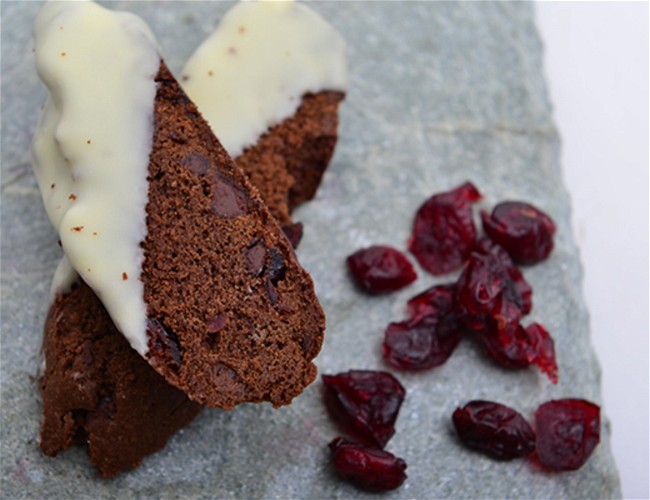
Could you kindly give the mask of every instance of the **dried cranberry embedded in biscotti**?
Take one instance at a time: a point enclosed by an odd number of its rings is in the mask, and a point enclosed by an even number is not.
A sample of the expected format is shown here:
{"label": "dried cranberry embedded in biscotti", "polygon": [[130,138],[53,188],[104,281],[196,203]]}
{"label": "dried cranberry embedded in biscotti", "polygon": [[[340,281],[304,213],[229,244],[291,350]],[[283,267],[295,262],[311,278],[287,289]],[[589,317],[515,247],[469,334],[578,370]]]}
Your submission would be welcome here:
{"label": "dried cranberry embedded in biscotti", "polygon": [[178,338],[175,333],[168,328],[159,321],[148,317],[147,322],[148,349],[149,347],[148,357],[154,364],[167,367],[175,371],[179,370],[182,360],[182,352]]}
{"label": "dried cranberry embedded in biscotti", "polygon": [[435,275],[439,275],[454,271],[460,268],[468,257],[476,238],[476,228],[474,224],[471,208],[471,203],[479,200],[481,195],[474,185],[468,182],[451,191],[434,195],[421,205],[416,214],[408,247],[423,268]]}
{"label": "dried cranberry embedded in biscotti", "polygon": [[546,259],[552,251],[554,244],[553,238],[556,230],[554,222],[547,214],[530,204],[516,201],[507,201],[498,204],[493,210],[491,216],[484,211],[480,212],[484,230],[489,237],[504,248],[516,263],[524,265],[536,264]]}
{"label": "dried cranberry embedded in biscotti", "polygon": [[285,234],[295,250],[298,246],[303,236],[303,225],[300,221],[295,223],[287,224],[282,226],[281,229]]}
{"label": "dried cranberry embedded in biscotti", "polygon": [[513,409],[502,404],[486,401],[475,400],[468,403],[463,407],[455,410],[452,417],[453,424],[461,441],[468,447],[479,450],[494,458],[506,460],[527,456],[535,450],[535,433],[524,417]]}
{"label": "dried cranberry embedded in biscotti", "polygon": [[323,375],[322,379],[325,386],[325,403],[328,410],[333,417],[345,430],[364,443],[381,448],[383,448],[395,432],[394,427],[400,408],[405,396],[405,389],[394,376],[385,372],[365,370],[354,370],[334,375]]}
{"label": "dried cranberry embedded in biscotti", "polygon": [[539,406],[535,414],[535,423],[537,435],[536,448],[538,460],[546,467],[557,470],[576,470],[585,464],[600,440],[600,408],[591,402],[581,399],[561,399],[547,402]]}
{"label": "dried cranberry embedded in biscotti", "polygon": [[404,254],[394,248],[386,246],[373,246],[358,251],[348,257],[347,262],[348,268],[358,285],[366,291],[373,293],[381,293],[395,291],[413,282],[417,277],[412,265]]}
{"label": "dried cranberry embedded in biscotti", "polygon": [[377,492],[393,490],[401,486],[407,477],[405,472],[407,465],[403,460],[388,452],[353,442],[341,437],[337,437],[329,444],[332,454],[335,469],[344,478],[360,488],[370,491]]}

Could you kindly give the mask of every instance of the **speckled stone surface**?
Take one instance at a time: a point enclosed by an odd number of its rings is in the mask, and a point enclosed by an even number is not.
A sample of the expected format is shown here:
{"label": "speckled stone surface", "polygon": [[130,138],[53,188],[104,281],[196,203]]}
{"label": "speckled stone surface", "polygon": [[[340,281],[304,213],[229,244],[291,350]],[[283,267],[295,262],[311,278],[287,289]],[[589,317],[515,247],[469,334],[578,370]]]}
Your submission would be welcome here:
{"label": "speckled stone surface", "polygon": [[[456,406],[473,398],[488,398],[511,405],[529,417],[540,403],[553,398],[581,397],[600,402],[600,370],[590,345],[588,319],[581,291],[581,268],[570,225],[570,202],[561,178],[559,155],[560,141],[553,121],[542,69],[542,49],[531,3],[406,3],[334,2],[313,4],[349,41],[351,87],[341,113],[341,137],[333,163],[315,200],[295,214],[307,227],[298,257],[312,273],[328,319],[327,338],[317,362],[322,373],[331,373],[354,368],[386,369],[379,355],[384,326],[404,317],[406,299],[432,284],[456,278],[434,279],[420,269],[418,281],[398,294],[371,299],[356,292],[345,273],[344,257],[361,246],[384,242],[404,249],[415,209],[431,194],[471,180],[485,193],[484,207],[506,198],[525,199],[544,208],[558,222],[557,248],[548,262],[524,271],[534,288],[534,309],[529,321],[542,321],[555,336],[561,380],[556,387],[535,371],[507,372],[488,361],[476,345],[465,341],[443,367],[417,374],[396,373],[408,391],[394,435],[386,448],[407,460],[409,478],[402,488],[385,497],[406,498],[595,498],[620,497],[620,486],[609,443],[610,427],[604,411],[601,443],[585,467],[575,473],[547,474],[523,460],[501,463],[463,449],[454,437],[449,417]],[[2,215],[0,493],[3,498],[189,497],[194,498],[346,498],[370,496],[338,480],[329,465],[327,443],[338,433],[321,406],[321,382],[314,383],[292,406],[276,410],[267,405],[247,405],[230,412],[206,411],[138,469],[109,481],[99,479],[80,447],[52,459],[41,455],[37,442],[41,408],[35,376],[50,281],[60,252],[41,203],[29,163],[28,146],[45,93],[35,74],[30,32],[39,3],[2,1]],[[229,5],[220,3],[120,3],[111,6],[140,13],[152,26],[170,68],[177,72]]]}

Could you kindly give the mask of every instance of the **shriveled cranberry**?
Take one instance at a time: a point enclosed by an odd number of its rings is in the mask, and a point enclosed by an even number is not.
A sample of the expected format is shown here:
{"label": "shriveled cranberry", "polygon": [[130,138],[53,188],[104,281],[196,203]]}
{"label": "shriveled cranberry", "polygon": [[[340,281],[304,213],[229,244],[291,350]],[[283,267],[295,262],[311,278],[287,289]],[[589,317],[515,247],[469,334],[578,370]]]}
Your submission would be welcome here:
{"label": "shriveled cranberry", "polygon": [[538,460],[548,468],[559,470],[575,470],[581,467],[587,460],[600,440],[600,407],[588,401],[580,399],[564,399],[551,401],[540,405],[535,414],[535,421],[537,436],[536,447]]}
{"label": "shriveled cranberry", "polygon": [[488,240],[484,239],[478,242],[465,265],[462,273],[457,282],[457,298],[459,306],[465,314],[476,315],[485,313],[492,314],[500,298],[512,303],[517,306],[524,315],[529,313],[532,308],[532,289],[525,279],[520,271],[502,248]]}
{"label": "shriveled cranberry", "polygon": [[325,386],[325,400],[326,406],[333,417],[345,430],[364,443],[375,447],[383,448],[395,432],[394,427],[400,408],[405,396],[405,389],[394,376],[385,372],[365,370],[353,370],[336,375],[323,375],[322,379]]}
{"label": "shriveled cranberry", "polygon": [[447,284],[445,285],[435,285],[414,297],[407,302],[407,307],[411,320],[416,320],[429,315],[441,316],[448,313],[453,307],[456,288],[456,284]]}
{"label": "shriveled cranberry", "polygon": [[282,230],[287,237],[294,249],[298,249],[297,248],[303,236],[303,224],[300,222],[295,222],[297,223],[288,224],[281,227]]}
{"label": "shriveled cranberry", "polygon": [[479,337],[489,355],[500,364],[506,367],[516,369],[525,368],[533,364],[538,366],[542,372],[546,374],[553,383],[558,383],[558,369],[555,358],[554,343],[549,333],[542,325],[534,323],[525,328],[520,324],[521,314],[518,308],[513,304],[501,299],[492,316],[485,318],[484,328],[480,332]]}
{"label": "shriveled cranberry", "polygon": [[413,282],[417,277],[412,265],[403,253],[391,247],[385,246],[373,246],[358,251],[351,255],[347,259],[348,268],[358,284],[365,290],[372,293],[381,293],[395,291]]}
{"label": "shriveled cranberry", "polygon": [[549,333],[543,325],[537,323],[533,323],[526,327],[526,334],[530,345],[534,354],[533,362],[554,383],[558,383],[558,368],[555,355],[554,342]]}
{"label": "shriveled cranberry", "polygon": [[556,229],[554,222],[547,214],[530,204],[516,201],[507,201],[499,204],[494,208],[491,215],[482,210],[481,215],[484,231],[491,239],[503,247],[518,264],[527,265],[534,264],[546,259],[552,251],[554,244],[553,239]]}
{"label": "shriveled cranberry", "polygon": [[476,229],[474,223],[470,204],[480,199],[481,195],[473,184],[468,182],[451,191],[434,195],[421,205],[415,217],[412,233],[408,243],[409,249],[424,268],[435,275],[445,274],[460,268],[468,257],[476,237]]}
{"label": "shriveled cranberry", "polygon": [[520,324],[521,314],[519,310],[514,304],[500,300],[498,305],[492,316],[484,317],[484,328],[480,333],[479,337],[483,344],[487,353],[500,364],[508,368],[517,369],[527,368],[531,364],[533,356],[525,330]]}
{"label": "shriveled cranberry", "polygon": [[277,285],[279,281],[285,280],[286,274],[286,268],[284,255],[279,251],[274,248],[270,248],[267,258],[268,262],[267,270],[268,278],[273,285]]}
{"label": "shriveled cranberry", "polygon": [[388,452],[353,442],[341,437],[337,437],[329,445],[332,452],[335,469],[344,478],[360,488],[370,491],[377,492],[393,490],[401,486],[407,477],[405,471],[407,466],[404,460]]}
{"label": "shriveled cranberry", "polygon": [[479,450],[494,458],[508,460],[529,455],[535,448],[535,433],[523,416],[513,409],[502,404],[486,401],[475,400],[470,402],[463,407],[455,410],[452,417],[453,424],[461,441],[468,447]]}
{"label": "shriveled cranberry", "polygon": [[460,322],[454,314],[450,314],[439,317],[434,315],[423,316],[417,319],[396,323],[391,323],[386,330],[383,345],[383,355],[388,364],[396,368],[410,370],[422,370],[431,368],[441,365],[447,360],[463,337],[464,331]]}
{"label": "shriveled cranberry", "polygon": [[149,350],[147,356],[154,364],[158,364],[177,371],[180,367],[182,362],[182,354],[180,344],[178,338],[174,332],[168,328],[161,322],[152,318],[147,318],[146,332],[148,337],[148,346]]}

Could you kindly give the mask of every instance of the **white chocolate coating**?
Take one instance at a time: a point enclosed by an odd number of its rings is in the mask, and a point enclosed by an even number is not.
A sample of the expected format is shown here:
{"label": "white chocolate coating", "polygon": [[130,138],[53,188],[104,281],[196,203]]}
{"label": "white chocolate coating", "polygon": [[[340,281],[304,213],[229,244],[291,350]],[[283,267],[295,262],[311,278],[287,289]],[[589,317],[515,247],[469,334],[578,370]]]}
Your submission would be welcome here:
{"label": "white chocolate coating", "polygon": [[325,90],[346,91],[348,83],[346,45],[341,35],[321,17],[306,6],[290,1],[247,1],[236,4],[222,19],[217,28],[194,53],[182,72],[181,84],[188,95],[196,104],[218,138],[233,158],[239,156],[245,148],[254,144],[270,127],[295,114],[305,93]]}
{"label": "white chocolate coating", "polygon": [[64,295],[70,292],[74,284],[78,282],[79,276],[77,272],[75,271],[65,253],[57,266],[52,282],[50,292],[52,304],[58,295]]}
{"label": "white chocolate coating", "polygon": [[32,163],[49,218],[58,232],[66,258],[56,272],[53,288],[65,288],[75,276],[72,267],[100,298],[117,327],[141,356],[147,352],[146,319],[143,284],[140,280],[143,252],[140,246],[146,235],[147,172],[153,135],[153,107],[156,89],[155,78],[160,62],[155,38],[144,22],[132,14],[110,11],[92,2],[49,1],[43,6],[34,24],[34,35],[37,72],[50,91],[35,133],[32,149]]}

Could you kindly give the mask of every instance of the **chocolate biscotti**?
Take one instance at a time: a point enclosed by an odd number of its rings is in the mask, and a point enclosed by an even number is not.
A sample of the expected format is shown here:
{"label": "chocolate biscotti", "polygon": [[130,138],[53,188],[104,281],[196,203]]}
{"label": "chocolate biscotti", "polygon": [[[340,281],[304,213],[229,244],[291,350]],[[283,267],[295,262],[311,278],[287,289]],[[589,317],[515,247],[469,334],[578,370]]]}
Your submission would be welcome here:
{"label": "chocolate biscotti", "polygon": [[143,457],[162,449],[169,438],[194,418],[203,407],[188,398],[182,391],[170,385],[139,356],[115,327],[107,312],[90,288],[80,281],[66,295],[58,295],[51,307],[45,325],[43,347],[45,369],[39,381],[43,402],[43,419],[40,436],[40,446],[45,454],[53,456],[79,441],[87,444],[90,459],[103,477],[112,477],[126,469],[138,466]]}
{"label": "chocolate biscotti", "polygon": [[[170,436],[194,417],[202,408],[157,374],[133,351],[114,325],[96,295],[71,269],[66,269],[67,258],[60,267],[55,300],[51,307],[44,334],[45,371],[40,378],[45,417],[41,431],[41,446],[47,454],[53,455],[69,447],[75,438],[88,442],[91,460],[103,476],[110,477],[128,468],[137,466],[143,457],[161,448]],[[336,143],[336,108],[343,92],[323,91],[315,95],[306,94],[296,113],[264,133],[253,146],[248,147],[236,160],[249,168],[249,179],[259,182],[260,190],[271,212],[284,223],[282,229],[295,246],[300,239],[302,224],[292,224],[288,212],[289,189],[295,184],[286,167],[290,163],[295,170],[323,171]],[[275,61],[282,67],[284,56],[277,52]],[[122,451],[126,443],[131,443],[127,452]],[[91,362],[92,368],[81,372]],[[256,10],[265,8],[258,2]],[[118,363],[113,356],[121,356]]]}
{"label": "chocolate biscotti", "polygon": [[259,190],[264,200],[273,208],[272,213],[282,225],[288,224],[288,216],[297,205],[313,197],[333,153],[337,138],[338,106],[345,94],[348,83],[346,45],[342,36],[316,12],[297,2],[240,2],[230,9],[221,20],[216,30],[198,47],[181,72],[181,82],[186,92],[197,105],[222,144]]}
{"label": "chocolate biscotti", "polygon": [[148,349],[144,357],[170,381],[202,404],[230,408],[243,401],[269,401],[276,406],[288,403],[314,379],[317,370],[311,361],[320,349],[324,327],[324,318],[309,276],[298,264],[290,244],[262,201],[216,139],[206,122],[162,63],[156,81],[158,85],[154,108],[154,137],[149,166],[150,187],[147,208],[147,235],[142,245],[145,255],[141,278],[144,285],[144,298],[148,308],[147,327]]}
{"label": "chocolate biscotti", "polygon": [[[168,380],[198,402],[227,409],[243,401],[270,401],[276,406],[289,403],[315,376],[314,358],[322,341],[324,318],[309,276],[300,266],[286,237],[240,169],[234,164],[199,113],[161,61],[152,34],[133,16],[111,13],[93,3],[46,3],[36,23],[36,57],[39,74],[51,92],[34,140],[34,166],[47,209],[72,267],[100,298],[114,322],[133,348]],[[112,39],[111,48],[128,50],[106,50],[106,36]]]}

